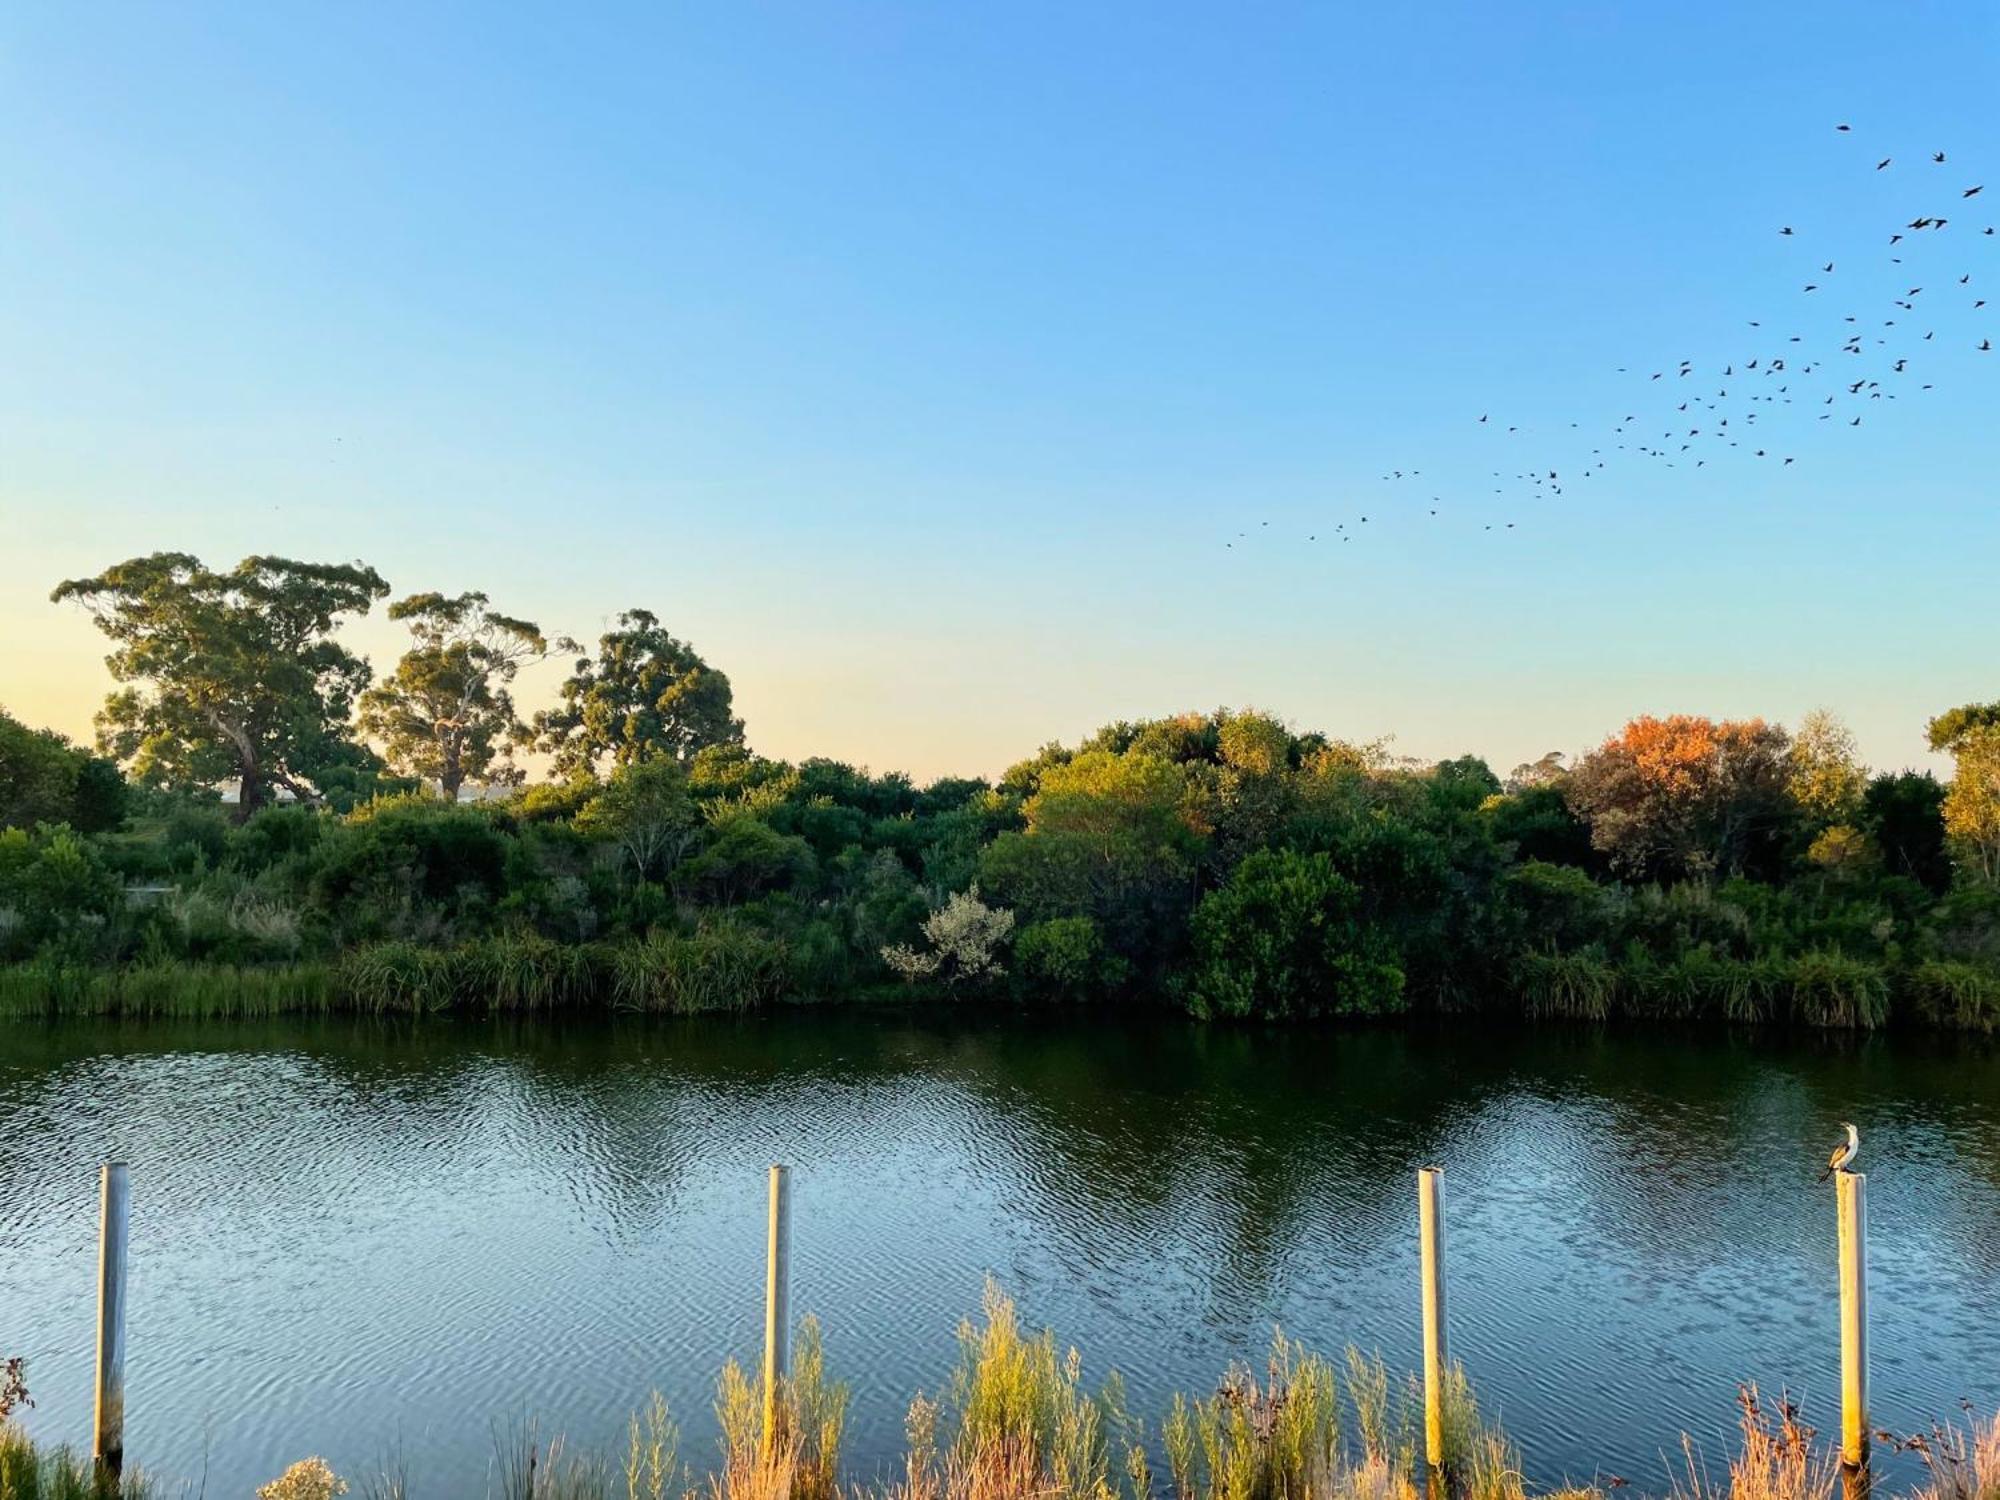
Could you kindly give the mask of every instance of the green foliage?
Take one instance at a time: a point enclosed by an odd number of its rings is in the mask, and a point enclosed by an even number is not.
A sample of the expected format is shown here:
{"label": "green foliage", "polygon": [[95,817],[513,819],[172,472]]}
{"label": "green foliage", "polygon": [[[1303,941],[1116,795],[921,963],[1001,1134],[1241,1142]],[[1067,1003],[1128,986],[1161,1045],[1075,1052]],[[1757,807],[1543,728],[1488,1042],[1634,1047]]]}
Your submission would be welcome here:
{"label": "green foliage", "polygon": [[388,763],[412,778],[436,783],[444,800],[453,802],[467,779],[510,784],[520,776],[506,759],[508,746],[527,732],[517,717],[509,689],[522,663],[544,657],[551,647],[537,625],[490,610],[486,594],[471,592],[452,597],[433,592],[409,596],[389,606],[389,618],[407,624],[414,642],[390,676],[364,693],[359,700],[359,729],[380,742]]}
{"label": "green foliage", "polygon": [[1360,919],[1360,890],[1336,870],[1330,856],[1284,850],[1255,852],[1238,865],[1225,885],[1205,897],[1193,916],[1194,966],[1188,989],[1188,1007],[1199,1016],[1307,1017],[1321,1015],[1384,1015],[1402,1010],[1404,977],[1383,934]]}
{"label": "green foliage", "polygon": [[763,820],[746,812],[729,816],[713,829],[706,847],[682,868],[676,884],[696,899],[716,904],[743,902],[771,891],[783,890],[810,880],[817,866],[810,846],[802,838],[780,834]]}
{"label": "green foliage", "polygon": [[1572,810],[1560,782],[1550,781],[1532,785],[1486,799],[1480,808],[1495,843],[1509,849],[1519,860],[1571,866],[1599,874],[1605,867],[1605,859],[1592,845],[1589,825]]}
{"label": "green foliage", "polygon": [[595,789],[574,815],[574,826],[582,833],[610,841],[618,849],[635,880],[644,881],[669,876],[698,841],[700,817],[688,789],[688,774],[676,761],[656,759],[617,766],[607,783]]}
{"label": "green foliage", "polygon": [[62,823],[88,835],[118,828],[126,817],[127,787],[115,764],[83,753],[51,730],[33,730],[0,709],[0,828]]}
{"label": "green foliage", "polygon": [[0,1417],[0,1500],[148,1500],[157,1490],[144,1474],[133,1470],[114,1480],[99,1474],[89,1460],[66,1447],[37,1448],[14,1423]]}
{"label": "green foliage", "polygon": [[728,678],[659,626],[656,616],[636,608],[619,615],[616,628],[601,635],[596,659],[580,658],[561,689],[561,704],[536,715],[533,724],[536,747],[550,753],[559,774],[594,770],[603,762],[620,765],[662,757],[688,764],[705,748],[741,744],[744,726],[732,716],[732,695]]}
{"label": "green foliage", "polygon": [[1860,825],[1871,836],[1889,872],[1916,880],[1933,893],[1943,893],[1951,884],[1952,870],[1947,850],[1943,814],[1945,789],[1931,774],[1907,771],[1873,778],[1863,796]]}
{"label": "green foliage", "polygon": [[1141,751],[1090,750],[1040,773],[1037,789],[1022,805],[1025,829],[1000,833],[981,859],[981,885],[1028,920],[1080,914],[1093,918],[1107,946],[1138,969],[1155,971],[1182,948],[1205,838],[1191,809],[1191,784],[1181,765]]}
{"label": "green foliage", "polygon": [[242,817],[264,805],[273,786],[310,801],[321,796],[321,777],[352,775],[356,761],[348,727],[356,698],[368,682],[369,665],[333,640],[340,618],[364,612],[389,589],[374,570],[360,565],[304,563],[276,557],[251,557],[226,574],[210,570],[188,554],[158,553],[113,566],[97,577],[66,581],[51,597],[83,603],[115,647],[105,662],[123,689],[108,698],[99,718],[101,744],[146,784],[190,789],[237,777]]}
{"label": "green foliage", "polygon": [[43,825],[33,830],[14,828],[0,830],[0,959],[16,959],[38,954],[74,961],[115,957],[116,924],[124,906],[122,888],[93,844],[67,827]]}
{"label": "green foliage", "polygon": [[[1581,1020],[1683,1019],[1864,1029],[1900,1021],[1986,1030],[2000,1007],[2000,879],[1986,878],[1996,778],[1982,771],[1990,727],[1969,714],[1950,731],[1962,775],[1949,789],[1917,772],[1860,781],[1843,730],[1811,719],[1795,739],[1756,721],[1638,720],[1572,771],[1553,753],[1499,781],[1476,757],[1415,766],[1244,710],[1109,725],[1078,747],[1050,746],[999,781],[912,782],[822,758],[794,765],[753,754],[729,733],[696,748],[629,739],[589,766],[502,803],[458,804],[404,792],[260,806],[234,826],[210,789],[135,787],[124,827],[97,834],[43,821],[0,835],[0,1004],[15,1013],[262,1014],[288,1009],[545,1011],[584,1005],[687,1011],[880,993],[899,974],[927,1001],[957,987],[1052,1003],[1176,1004],[1217,1019],[1483,1012]],[[79,807],[90,758],[0,716],[0,764],[22,768],[5,790],[15,808]],[[522,631],[471,596],[404,601],[441,652],[460,631]],[[353,791],[381,783],[363,753],[325,741],[323,764],[350,770]],[[629,620],[608,652],[636,671],[652,648]],[[115,609],[133,611],[144,579],[125,579]],[[172,597],[161,618],[221,607]]]}
{"label": "green foliage", "polygon": [[335,837],[328,840],[314,877],[313,893],[348,936],[435,939],[485,931],[506,889],[507,842],[492,813],[482,808],[451,804],[424,797],[399,797],[371,803],[350,815]]}
{"label": "green foliage", "polygon": [[1578,948],[1607,939],[1623,907],[1617,891],[1593,881],[1587,873],[1575,867],[1529,860],[1508,871],[1501,882],[1503,897],[1518,915],[1524,942],[1536,947]]}
{"label": "green foliage", "polygon": [[1117,992],[1129,979],[1130,965],[1106,948],[1095,921],[1089,916],[1052,917],[1021,929],[1014,938],[1013,948],[1016,971],[1026,992],[1040,998],[1068,1001],[1090,1000]]}
{"label": "green foliage", "polygon": [[780,998],[787,975],[786,954],[779,943],[736,922],[716,921],[685,935],[656,931],[641,941],[619,945],[612,950],[613,996],[619,1008],[680,1013],[750,1009]]}

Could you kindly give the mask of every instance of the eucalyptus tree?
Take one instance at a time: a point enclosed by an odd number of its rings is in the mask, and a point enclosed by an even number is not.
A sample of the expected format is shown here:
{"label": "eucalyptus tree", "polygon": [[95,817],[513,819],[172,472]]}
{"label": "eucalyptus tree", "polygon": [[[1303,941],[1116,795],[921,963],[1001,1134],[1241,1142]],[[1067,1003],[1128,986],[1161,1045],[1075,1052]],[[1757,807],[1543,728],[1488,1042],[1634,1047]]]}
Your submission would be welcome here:
{"label": "eucalyptus tree", "polygon": [[469,592],[453,596],[429,592],[411,595],[390,605],[389,617],[408,626],[414,641],[390,676],[361,695],[359,728],[378,743],[390,765],[406,775],[435,782],[446,801],[454,801],[467,779],[510,784],[521,779],[507,752],[527,731],[515,712],[510,686],[523,663],[541,660],[553,649],[578,649],[563,638],[551,643],[535,623],[494,612],[485,593]]}
{"label": "eucalyptus tree", "polygon": [[706,747],[742,744],[743,724],[732,713],[732,692],[727,675],[707,664],[691,646],[673,637],[650,612],[636,608],[619,614],[615,628],[600,636],[597,658],[580,658],[572,675],[562,684],[560,705],[536,714],[533,727],[534,747],[550,753],[558,773],[594,772],[603,760],[616,767],[663,757],[687,766]]}
{"label": "eucalyptus tree", "polygon": [[369,664],[333,638],[341,619],[364,613],[390,590],[377,571],[361,563],[323,564],[256,555],[225,571],[211,570],[190,554],[162,552],[116,564],[95,577],[67,580],[51,596],[80,603],[115,645],[105,662],[120,689],[109,696],[97,717],[99,744],[145,785],[197,789],[233,777],[239,782],[238,818],[248,818],[279,787],[304,802],[323,800],[325,779],[351,776],[358,756],[348,729],[354,705],[370,678]]}

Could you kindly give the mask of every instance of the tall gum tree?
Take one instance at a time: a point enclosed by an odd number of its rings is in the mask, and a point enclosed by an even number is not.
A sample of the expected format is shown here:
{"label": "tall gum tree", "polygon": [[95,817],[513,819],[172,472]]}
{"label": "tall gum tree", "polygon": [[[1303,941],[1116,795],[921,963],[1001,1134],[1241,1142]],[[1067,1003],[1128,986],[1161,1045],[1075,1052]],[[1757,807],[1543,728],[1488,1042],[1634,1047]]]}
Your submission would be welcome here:
{"label": "tall gum tree", "polygon": [[183,788],[207,787],[233,777],[239,782],[238,819],[248,818],[280,788],[307,803],[323,800],[320,776],[352,771],[355,753],[348,726],[356,700],[370,680],[369,665],[332,638],[340,620],[364,613],[390,590],[378,573],[362,563],[322,564],[255,555],[227,571],[212,571],[190,554],[162,552],[116,564],[95,577],[67,580],[51,596],[80,603],[114,644],[105,664],[120,685],[97,716],[99,745],[147,785]]}
{"label": "tall gum tree", "polygon": [[601,635],[596,659],[579,658],[572,675],[562,684],[560,705],[537,714],[533,728],[535,747],[549,753],[558,774],[594,772],[602,760],[619,767],[664,756],[687,767],[704,748],[743,743],[743,722],[733,716],[731,687],[726,674],[709,666],[689,645],[673,637],[650,612],[634,608],[619,615],[615,628]]}
{"label": "tall gum tree", "polygon": [[[507,754],[510,744],[526,735],[508,689],[523,664],[545,658],[553,646],[536,624],[492,611],[487,594],[472,591],[452,597],[429,591],[393,602],[387,614],[410,629],[414,642],[389,677],[368,690],[360,699],[359,729],[379,743],[390,765],[404,774],[437,783],[443,799],[454,802],[467,779],[509,783],[520,779]],[[558,638],[552,649],[578,650],[576,643]]]}

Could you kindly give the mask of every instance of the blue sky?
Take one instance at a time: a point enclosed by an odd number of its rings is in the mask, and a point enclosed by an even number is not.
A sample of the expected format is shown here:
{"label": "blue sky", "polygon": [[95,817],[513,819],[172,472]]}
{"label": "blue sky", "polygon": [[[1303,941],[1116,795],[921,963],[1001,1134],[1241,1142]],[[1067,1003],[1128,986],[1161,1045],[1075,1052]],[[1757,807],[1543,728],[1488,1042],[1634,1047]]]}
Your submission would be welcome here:
{"label": "blue sky", "polygon": [[[1990,309],[1940,319],[1925,396],[1867,408],[1860,429],[1773,410],[1793,467],[1722,455],[1701,471],[1624,459],[1555,496],[1489,475],[1585,464],[1583,433],[1662,406],[1651,370],[1747,359],[1784,323],[1825,340],[1848,307],[1800,293],[1822,254],[1886,306],[1886,230],[2000,171],[2000,13],[1989,5],[865,6],[818,4],[675,7],[8,6],[0,32],[0,703],[80,735],[107,685],[88,621],[46,601],[54,582],[151,549],[366,558],[400,590],[484,588],[503,609],[588,637],[622,606],[648,606],[731,675],[756,748],[919,772],[988,771],[1110,719],[1231,703],[1422,756],[1480,752],[1497,766],[1593,743],[1634,712],[1843,713],[1877,765],[1922,763],[1922,720],[1951,703],[1999,695],[1992,609],[2000,357],[1972,350]],[[2000,278],[2000,247],[1972,209],[1908,269]],[[386,663],[397,635],[375,618],[351,638]]]}

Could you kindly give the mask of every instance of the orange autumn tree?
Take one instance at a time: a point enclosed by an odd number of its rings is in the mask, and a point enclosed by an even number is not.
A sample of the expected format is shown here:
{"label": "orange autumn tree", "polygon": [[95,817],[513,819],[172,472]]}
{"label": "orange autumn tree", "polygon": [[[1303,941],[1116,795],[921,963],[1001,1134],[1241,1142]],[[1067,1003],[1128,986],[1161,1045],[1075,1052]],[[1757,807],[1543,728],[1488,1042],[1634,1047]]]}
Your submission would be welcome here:
{"label": "orange autumn tree", "polygon": [[1592,843],[1628,878],[1706,880],[1734,876],[1775,848],[1791,812],[1788,796],[1788,736],[1783,728],[1758,719],[1724,722],[1691,715],[1636,718],[1575,767],[1565,789],[1572,809],[1589,825]]}

